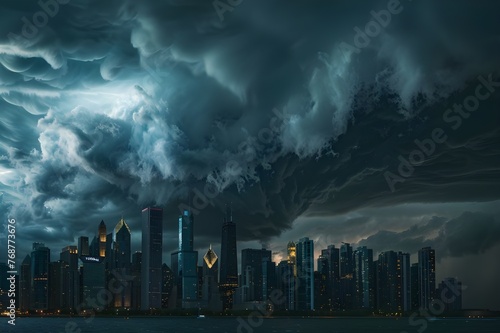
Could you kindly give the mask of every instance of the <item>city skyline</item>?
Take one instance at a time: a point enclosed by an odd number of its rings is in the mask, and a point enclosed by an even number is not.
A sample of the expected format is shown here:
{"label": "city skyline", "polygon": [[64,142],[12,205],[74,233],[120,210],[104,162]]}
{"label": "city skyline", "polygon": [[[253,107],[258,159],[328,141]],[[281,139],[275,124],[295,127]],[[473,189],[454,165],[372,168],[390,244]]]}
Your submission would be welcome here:
{"label": "city skyline", "polygon": [[[464,307],[500,309],[500,265],[492,265],[500,255],[500,86],[498,1],[434,0],[313,1],[299,0],[191,0],[187,1],[127,0],[8,0],[0,2],[0,245],[10,245],[15,230],[15,249],[0,251],[0,263],[15,251],[18,269],[30,267],[33,242],[49,246],[52,265],[37,272],[37,282],[28,287],[43,291],[45,275],[75,272],[58,261],[58,252],[69,245],[81,247],[86,254],[99,254],[84,265],[97,276],[117,265],[136,278],[129,288],[112,297],[125,305],[146,287],[145,308],[167,302],[169,296],[159,287],[183,280],[181,294],[186,305],[203,292],[202,258],[210,247],[219,256],[219,273],[223,278],[224,307],[230,307],[232,297],[242,297],[235,285],[242,258],[241,249],[267,249],[276,263],[291,256],[297,265],[282,264],[276,274],[295,274],[300,297],[289,292],[286,304],[308,309],[313,299],[326,302],[323,294],[315,294],[310,287],[317,281],[324,292],[332,292],[328,283],[337,280],[341,297],[329,301],[344,307],[378,303],[370,289],[370,250],[375,263],[383,253],[381,275],[394,275],[394,262],[402,264],[414,279],[430,279],[421,301],[426,303],[445,278],[456,277],[468,288],[463,300]],[[262,282],[264,296],[273,277],[267,260],[260,266],[255,260],[245,277],[249,285]],[[116,242],[131,245],[119,250],[118,261],[105,259],[115,240],[114,229],[123,217],[126,222]],[[163,222],[145,218],[141,210],[153,206],[163,211]],[[433,268],[412,266],[421,258],[436,264],[436,278],[428,274]],[[149,271],[144,278],[155,287],[141,285],[139,275],[143,264]],[[311,265],[322,270],[312,275],[296,270]],[[177,250],[177,268],[163,266]],[[392,276],[380,286],[393,293]],[[162,236],[144,231],[151,226],[162,230]],[[149,249],[143,249],[144,240],[156,239]],[[326,270],[335,267],[339,250],[338,275]],[[397,302],[406,304],[399,285]],[[255,281],[251,269],[264,274]],[[184,266],[189,268],[189,276],[182,275]]]}
{"label": "city skyline", "polygon": [[[272,289],[280,287],[276,283],[280,265],[285,262],[293,264],[298,288],[293,302],[298,302],[289,309],[296,310],[306,310],[321,309],[326,306],[338,309],[372,309],[376,308],[392,312],[409,311],[415,308],[410,298],[418,298],[418,304],[423,304],[424,308],[428,308],[440,290],[448,290],[449,286],[457,283],[456,276],[445,277],[440,283],[436,278],[436,260],[435,250],[428,247],[421,248],[418,253],[418,296],[414,295],[414,291],[410,287],[410,281],[413,277],[413,272],[410,273],[410,254],[395,250],[379,252],[378,259],[375,251],[364,246],[354,247],[348,243],[341,242],[340,249],[331,244],[326,248],[320,248],[320,255],[316,257],[315,245],[313,240],[303,237],[297,243],[289,242],[287,246],[288,256],[279,261],[268,249],[252,249],[246,248],[239,250],[242,256],[238,255],[239,281],[235,296],[239,302],[262,301],[270,294]],[[89,254],[78,254],[85,270],[86,263],[96,267],[96,261],[102,269],[103,278],[105,271],[117,269],[120,275],[130,274],[133,257],[127,247],[130,243],[131,231],[122,215],[108,240],[112,240],[112,244],[104,244],[105,248],[113,249],[107,255],[101,256],[103,247],[98,243]],[[375,274],[388,274],[386,268],[396,264],[396,259],[407,279],[400,283],[405,292],[399,298],[377,299],[374,295],[374,290],[384,290],[387,295],[392,294],[384,288],[383,280],[371,281]],[[171,253],[172,257],[177,259],[178,254],[185,250],[187,254],[192,252],[194,240],[194,221],[191,214],[186,210],[178,218],[178,251]],[[150,244],[162,245],[163,231],[153,225],[161,226],[163,219],[163,212],[160,208],[150,207],[142,210],[144,227],[143,231],[148,232],[152,227],[160,238],[156,238],[151,234],[151,243],[146,236],[142,249],[148,249]],[[327,288],[322,291],[334,296],[327,302],[319,295],[315,295],[318,291],[313,283],[318,283],[316,274],[322,274],[320,264],[322,260],[338,274],[335,286],[338,282],[337,292]],[[178,308],[198,308],[202,299],[206,304],[210,304],[210,298],[203,294],[202,290],[209,290],[221,300],[222,289],[215,292],[213,286],[209,287],[204,277],[199,283],[198,291],[188,292],[187,303],[185,295],[178,299]],[[56,265],[60,265],[61,261],[46,262],[47,271],[40,271],[36,263],[40,261],[38,252],[46,253],[43,260],[50,260],[50,249],[43,244],[34,242],[31,254],[31,267],[30,277],[37,276],[37,283],[42,283],[38,275],[45,273],[46,293],[51,282],[46,280],[51,268]],[[219,263],[217,255],[210,244],[208,252],[201,259],[193,263],[196,269],[203,269],[203,276],[211,276],[218,281],[219,277],[208,272],[212,265],[217,262],[214,272],[219,272]],[[60,257],[65,263],[70,271],[75,269],[76,260],[70,258],[72,253],[77,258],[77,245],[69,245],[61,250]],[[112,302],[113,306],[122,307],[131,307],[132,303],[130,297],[132,284],[125,291]],[[44,298],[46,303],[40,305],[35,296],[39,294],[35,285],[31,285],[32,300],[34,308],[51,309],[48,305],[49,299],[48,293]],[[176,263],[172,260],[169,266],[165,266],[165,258],[160,258],[156,255],[157,266],[169,267],[175,282]],[[222,228],[229,222],[234,224],[232,210],[226,206]],[[184,295],[184,284],[191,284],[199,278],[195,278],[192,282],[178,281],[178,290],[177,295]],[[105,286],[98,285],[93,291],[84,289],[82,295],[94,295]],[[58,304],[72,304],[67,294]],[[102,219],[98,226],[98,232],[105,230],[106,226]],[[266,271],[263,271],[262,263],[267,260],[272,266],[267,265]],[[155,305],[150,307],[162,308],[163,300],[159,303],[152,301]],[[68,283],[76,283],[70,272]],[[248,267],[252,267],[252,278],[248,277]],[[270,289],[263,295],[262,288],[267,285]],[[400,306],[391,305],[384,308],[385,301]],[[141,299],[144,300],[144,294],[149,291],[141,290]],[[149,279],[147,275],[141,274],[141,280]],[[459,284],[468,288],[467,284],[460,280]],[[143,258],[143,268],[149,265]],[[248,283],[251,279],[253,287],[249,289]],[[332,279],[331,273],[327,273],[327,279]],[[163,279],[161,275],[162,268],[160,267],[160,283]],[[139,253],[144,257],[140,251],[135,251],[134,257]],[[463,303],[461,293],[460,298],[460,308]],[[260,282],[253,280],[260,275]],[[344,295],[336,300],[336,294]],[[80,252],[85,245],[79,244]],[[163,259],[163,265],[157,260]],[[388,279],[390,285],[395,282]],[[150,217],[151,212],[157,215]],[[143,304],[141,308],[149,308]],[[222,310],[222,301],[219,306]],[[110,262],[114,264],[107,267]],[[148,223],[153,223],[150,228]],[[159,292],[163,293],[160,286]],[[183,267],[189,267],[186,263]],[[332,259],[327,259],[332,255]],[[412,284],[417,283],[412,280]]]}

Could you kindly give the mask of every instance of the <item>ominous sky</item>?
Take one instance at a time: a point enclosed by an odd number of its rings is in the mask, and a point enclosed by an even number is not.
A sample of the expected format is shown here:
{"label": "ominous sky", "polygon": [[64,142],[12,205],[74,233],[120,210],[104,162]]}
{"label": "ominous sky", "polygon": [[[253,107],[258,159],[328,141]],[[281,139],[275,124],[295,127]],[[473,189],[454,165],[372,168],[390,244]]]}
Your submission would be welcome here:
{"label": "ominous sky", "polygon": [[[0,5],[0,190],[1,244],[5,244],[7,217],[16,218],[19,260],[30,250],[32,241],[43,241],[51,248],[54,261],[63,245],[75,244],[79,235],[94,235],[102,218],[110,231],[123,215],[132,227],[134,250],[140,250],[140,210],[147,204],[164,207],[164,261],[169,262],[169,253],[177,246],[176,221],[180,205],[191,205],[195,214],[195,247],[204,252],[212,242],[218,252],[224,203],[232,202],[238,230],[239,248],[267,246],[279,261],[287,242],[305,236],[315,239],[316,250],[346,241],[373,248],[375,253],[386,250],[408,251],[415,263],[417,249],[429,245],[437,248],[438,280],[455,275],[468,287],[464,294],[464,307],[500,309],[499,259],[500,251],[500,30],[498,1],[374,1],[222,0],[218,2],[199,0],[60,0],[45,6],[29,0],[3,0]],[[6,251],[0,251],[0,261],[4,261]]]}

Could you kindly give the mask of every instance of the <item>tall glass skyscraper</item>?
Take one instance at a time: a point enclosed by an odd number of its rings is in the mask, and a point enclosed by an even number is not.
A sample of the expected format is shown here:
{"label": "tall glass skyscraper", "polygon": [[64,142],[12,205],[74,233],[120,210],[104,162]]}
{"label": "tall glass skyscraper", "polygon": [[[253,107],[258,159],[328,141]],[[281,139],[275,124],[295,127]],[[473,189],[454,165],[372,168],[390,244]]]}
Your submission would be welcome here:
{"label": "tall glass skyscraper", "polygon": [[96,302],[99,294],[106,286],[105,267],[104,258],[97,256],[80,256],[80,260],[82,263],[82,303],[78,306],[87,309],[102,310],[110,305],[111,298],[104,302]]}
{"label": "tall glass skyscraper", "polygon": [[419,250],[418,255],[418,281],[419,285],[420,307],[428,309],[435,296],[436,284],[435,267],[435,250],[430,247],[426,247]]}
{"label": "tall glass skyscraper", "polygon": [[90,254],[89,242],[89,238],[86,236],[80,236],[78,239],[78,255],[81,256],[89,256]]}
{"label": "tall glass skyscraper", "polygon": [[377,290],[378,294],[377,299],[377,307],[381,312],[392,313],[405,311],[409,311],[411,306],[411,291],[410,282],[411,284],[410,259],[409,254],[405,253],[391,251],[387,251],[379,254],[377,265]]}
{"label": "tall glass skyscraper", "polygon": [[220,269],[220,288],[224,309],[231,309],[233,305],[233,300],[235,291],[238,286],[237,250],[236,239],[236,226],[233,220],[232,211],[230,206],[227,206],[224,221],[222,228],[221,248]]}
{"label": "tall glass skyscraper", "polygon": [[328,269],[328,278],[327,289],[329,301],[329,308],[333,310],[339,309],[340,305],[339,301],[340,293],[340,249],[336,248],[335,245],[329,245],[327,248],[322,250],[322,256],[326,257],[327,261]]}
{"label": "tall glass skyscraper", "polygon": [[113,268],[119,273],[117,276],[119,281],[123,287],[121,293],[114,294],[114,307],[131,307],[131,289],[132,281],[124,281],[122,277],[130,275],[131,265],[131,231],[124,218],[121,218],[115,227],[113,236],[114,238],[114,263]]}
{"label": "tall glass skyscraper", "polygon": [[198,277],[197,270],[198,252],[193,250],[194,219],[192,213],[185,209],[178,219],[179,235],[179,244],[178,251],[171,254],[172,258],[172,269],[175,275],[175,279],[178,289],[178,293],[177,294],[182,308],[198,308]]}
{"label": "tall glass skyscraper", "polygon": [[162,250],[163,228],[163,209],[159,208],[149,207],[142,210],[142,254],[141,277],[141,310],[157,309],[161,308],[162,274]]}
{"label": "tall glass skyscraper", "polygon": [[374,291],[373,280],[374,276],[373,261],[373,250],[364,246],[358,248],[354,253],[354,275],[356,307],[362,309],[374,309]]}
{"label": "tall glass skyscraper", "polygon": [[298,310],[314,310],[314,246],[313,241],[306,237],[300,239],[296,245],[297,249],[297,270],[299,282],[297,299],[298,303]]}
{"label": "tall glass skyscraper", "polygon": [[50,249],[46,247],[43,243],[33,243],[33,250],[31,254],[31,280],[32,302],[32,308],[35,310],[48,310],[48,279],[50,256]]}
{"label": "tall glass skyscraper", "polygon": [[353,261],[353,257],[352,246],[348,243],[342,243],[340,250],[340,299],[339,297],[340,304],[340,308],[344,310],[350,310],[354,308],[354,286],[353,267],[354,269]]}

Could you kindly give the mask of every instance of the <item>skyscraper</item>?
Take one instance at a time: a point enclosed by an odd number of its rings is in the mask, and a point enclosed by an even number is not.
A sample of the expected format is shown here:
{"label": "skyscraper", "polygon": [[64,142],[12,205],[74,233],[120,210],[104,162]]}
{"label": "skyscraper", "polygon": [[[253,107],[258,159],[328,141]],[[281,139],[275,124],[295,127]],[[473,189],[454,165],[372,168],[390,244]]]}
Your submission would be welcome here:
{"label": "skyscraper", "polygon": [[244,249],[241,253],[241,261],[242,283],[243,291],[244,289],[243,301],[247,302],[252,301],[266,301],[263,298],[263,287],[264,283],[263,278],[263,260],[265,259],[269,260],[271,257],[271,251],[264,249]]}
{"label": "skyscraper", "polygon": [[299,281],[297,302],[298,301],[297,305],[298,310],[314,310],[314,246],[313,241],[306,237],[300,239],[296,246],[297,248],[297,273]]}
{"label": "skyscraper", "polygon": [[88,256],[90,255],[89,242],[89,238],[85,236],[80,236],[78,239],[78,254],[81,256]]}
{"label": "skyscraper", "polygon": [[99,256],[101,257],[105,257],[106,255],[106,245],[107,241],[106,236],[106,226],[103,220],[101,220],[98,230],[98,236],[99,252]]}
{"label": "skyscraper", "polygon": [[132,255],[131,274],[133,278],[131,285],[131,307],[134,309],[141,309],[141,280],[142,252],[137,251]]}
{"label": "skyscraper", "polygon": [[344,310],[352,310],[354,307],[354,291],[353,260],[353,254],[351,245],[348,243],[342,243],[340,250],[340,296],[339,298],[340,308]]}
{"label": "skyscraper", "polygon": [[411,310],[415,310],[419,309],[420,295],[419,297],[418,268],[418,263],[413,263],[415,264],[412,264],[410,269],[411,291]]}
{"label": "skyscraper", "polygon": [[287,245],[287,257],[288,263],[292,266],[293,270],[293,274],[296,278],[297,276],[297,261],[296,244],[292,241],[290,241]]}
{"label": "skyscraper", "polygon": [[420,307],[427,309],[429,309],[431,303],[435,297],[436,284],[435,269],[435,250],[430,247],[426,247],[419,250],[418,255],[418,278],[420,298]]}
{"label": "skyscraper", "polygon": [[398,296],[397,259],[397,253],[393,251],[387,251],[379,253],[377,269],[377,290],[378,294],[377,298],[378,302],[377,307],[379,311],[386,313],[394,313],[400,311]]}
{"label": "skyscraper", "polygon": [[358,248],[354,253],[354,278],[356,307],[362,309],[374,309],[374,295],[373,276],[374,272],[373,267],[373,250],[364,246]]}
{"label": "skyscraper", "polygon": [[324,311],[330,310],[330,305],[329,282],[329,265],[327,256],[323,253],[327,250],[323,250],[321,255],[317,258],[317,270],[315,273],[315,280],[314,284],[315,290],[315,309]]}
{"label": "skyscraper", "polygon": [[171,298],[174,284],[174,274],[170,267],[167,264],[163,263],[162,268],[162,308],[169,308],[171,303],[175,303],[176,302],[172,302]]}
{"label": "skyscraper", "polygon": [[407,253],[398,252],[398,261],[399,269],[398,271],[401,285],[400,290],[401,307],[402,311],[410,311],[412,307],[411,302],[411,276],[410,255],[411,254]]}
{"label": "skyscraper", "polygon": [[197,270],[198,252],[193,250],[194,219],[192,213],[185,209],[178,219],[178,226],[179,244],[178,251],[171,254],[172,258],[172,267],[175,277],[175,282],[177,286],[179,300],[182,308],[198,308],[198,279]]}
{"label": "skyscraper", "polygon": [[64,261],[60,260],[58,261],[49,263],[49,274],[48,278],[49,298],[49,309],[53,311],[69,309],[68,303],[69,299],[67,294],[69,290],[68,271],[69,273],[69,264]]}
{"label": "skyscraper", "polygon": [[114,276],[123,287],[120,293],[116,293],[114,296],[114,307],[131,307],[131,295],[132,281],[125,281],[123,277],[129,276],[131,267],[131,231],[124,218],[121,218],[115,227],[114,232],[114,247],[113,251],[114,257],[114,264],[112,268],[118,273]]}
{"label": "skyscraper", "polygon": [[78,251],[76,246],[67,246],[62,249],[60,256],[60,260],[65,262],[68,264],[68,268],[66,277],[67,283],[67,290],[64,292],[67,299],[65,303],[69,309],[75,309],[78,305],[80,303],[79,298],[79,284],[78,261]]}
{"label": "skyscraper", "polygon": [[20,291],[19,289],[20,297],[20,307],[21,311],[28,311],[31,307],[31,259],[30,255],[26,255],[24,259],[21,264],[20,275]]}
{"label": "skyscraper", "polygon": [[33,250],[31,254],[31,275],[32,309],[37,310],[48,310],[48,279],[50,256],[50,250],[42,243],[33,243]]}
{"label": "skyscraper", "polygon": [[272,260],[272,256],[268,257],[263,257],[262,261],[262,265],[263,287],[262,285],[263,300],[267,300],[270,296],[273,290],[275,290],[277,282],[276,277],[276,264]]}
{"label": "skyscraper", "polygon": [[162,250],[163,228],[163,210],[160,208],[149,207],[142,210],[142,255],[141,278],[141,310],[148,310],[154,308],[158,309],[161,308],[162,268]]}
{"label": "skyscraper", "polygon": [[329,303],[329,308],[333,310],[339,309],[340,305],[340,250],[333,245],[329,245],[327,248],[322,250],[321,255],[327,260],[328,270],[328,275],[327,288]]}
{"label": "skyscraper", "polygon": [[203,286],[202,290],[203,300],[205,306],[212,311],[218,311],[222,310],[222,305],[219,292],[218,285],[219,261],[217,255],[210,245],[210,246],[203,258]]}
{"label": "skyscraper", "polygon": [[83,309],[87,309],[102,310],[110,305],[112,299],[104,298],[105,302],[101,301],[97,302],[98,299],[104,299],[98,294],[106,287],[105,267],[104,258],[99,256],[80,256],[80,260],[82,263],[82,276],[81,280],[82,284],[82,302],[79,306]]}
{"label": "skyscraper", "polygon": [[220,270],[220,288],[223,304],[223,309],[231,309],[233,305],[233,299],[235,291],[238,286],[237,250],[236,239],[236,226],[233,220],[232,211],[229,205],[226,209],[226,214],[222,228],[221,247]]}

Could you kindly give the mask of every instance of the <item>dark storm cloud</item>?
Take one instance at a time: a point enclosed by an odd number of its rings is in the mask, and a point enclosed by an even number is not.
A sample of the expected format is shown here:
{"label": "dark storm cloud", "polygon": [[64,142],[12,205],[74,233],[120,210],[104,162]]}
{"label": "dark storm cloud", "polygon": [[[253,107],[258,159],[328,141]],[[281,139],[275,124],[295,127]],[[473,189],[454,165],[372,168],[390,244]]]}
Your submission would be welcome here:
{"label": "dark storm cloud", "polygon": [[426,222],[420,223],[400,232],[382,230],[360,241],[358,245],[376,249],[377,253],[389,250],[398,250],[414,254],[420,249],[425,246],[430,246],[436,249],[440,259],[448,257],[463,257],[469,255],[475,255],[482,254],[496,246],[500,243],[500,221],[495,216],[479,212],[465,212],[458,217],[449,219],[441,217],[433,217]]}
{"label": "dark storm cloud", "polygon": [[[102,217],[114,224],[122,213],[130,216],[132,226],[139,228],[138,216],[142,205],[156,204],[166,207],[167,233],[174,233],[179,204],[189,204],[199,191],[204,193],[207,182],[221,191],[197,208],[197,233],[219,239],[222,206],[232,200],[241,240],[267,240],[287,230],[298,216],[337,214],[365,206],[388,206],[406,202],[490,201],[498,198],[499,161],[498,92],[490,98],[455,132],[442,120],[444,110],[461,101],[474,90],[478,75],[486,76],[497,69],[499,28],[497,2],[404,2],[402,12],[358,54],[340,46],[342,42],[354,45],[355,26],[364,27],[372,18],[369,11],[387,8],[387,1],[357,3],[321,1],[312,4],[301,1],[245,1],[221,21],[210,1],[94,1],[74,0],[65,5],[29,38],[23,35],[23,16],[30,20],[41,9],[35,2],[6,1],[2,3],[0,26],[0,173],[4,204],[1,214],[21,217],[25,225],[39,224],[53,229],[39,229],[47,240],[58,238],[71,241],[71,230],[76,234],[92,231]],[[413,140],[428,138],[434,127],[446,128],[449,139],[392,194],[384,178],[384,172],[398,170],[398,155],[407,156],[414,148]],[[237,172],[227,169],[228,162],[235,162]],[[258,144],[248,144],[251,137]]]}

